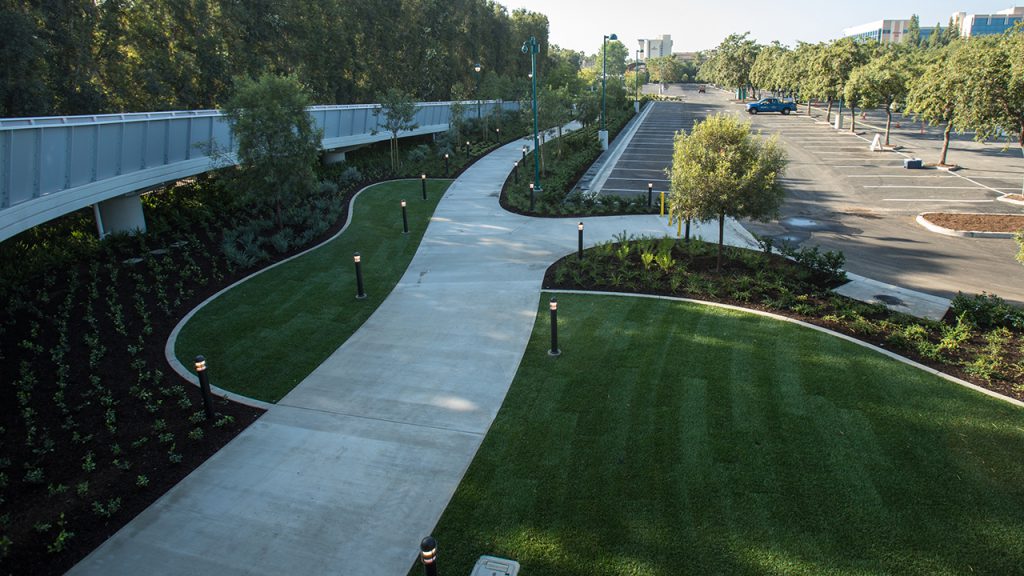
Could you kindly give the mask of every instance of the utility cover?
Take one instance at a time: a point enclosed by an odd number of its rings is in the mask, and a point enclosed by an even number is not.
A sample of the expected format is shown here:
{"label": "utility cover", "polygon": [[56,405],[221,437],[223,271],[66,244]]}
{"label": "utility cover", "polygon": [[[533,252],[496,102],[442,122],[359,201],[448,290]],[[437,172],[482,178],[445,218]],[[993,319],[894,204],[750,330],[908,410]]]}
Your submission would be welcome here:
{"label": "utility cover", "polygon": [[479,558],[470,576],[515,576],[519,574],[520,567],[519,563],[513,560],[504,559],[486,555]]}

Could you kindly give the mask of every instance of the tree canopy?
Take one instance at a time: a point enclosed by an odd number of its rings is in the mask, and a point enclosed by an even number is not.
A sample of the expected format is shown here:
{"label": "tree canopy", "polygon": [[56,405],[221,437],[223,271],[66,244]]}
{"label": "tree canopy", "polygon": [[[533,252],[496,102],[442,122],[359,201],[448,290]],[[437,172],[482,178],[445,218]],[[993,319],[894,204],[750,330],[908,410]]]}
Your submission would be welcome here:
{"label": "tree canopy", "polygon": [[778,179],[785,169],[787,162],[785,154],[775,137],[764,139],[751,133],[750,124],[728,114],[718,114],[696,124],[689,136],[682,130],[675,136],[673,162],[670,173],[671,185],[671,210],[677,218],[706,220],[717,217],[719,223],[718,258],[721,265],[725,217],[767,219],[776,215],[784,197],[784,189]]}

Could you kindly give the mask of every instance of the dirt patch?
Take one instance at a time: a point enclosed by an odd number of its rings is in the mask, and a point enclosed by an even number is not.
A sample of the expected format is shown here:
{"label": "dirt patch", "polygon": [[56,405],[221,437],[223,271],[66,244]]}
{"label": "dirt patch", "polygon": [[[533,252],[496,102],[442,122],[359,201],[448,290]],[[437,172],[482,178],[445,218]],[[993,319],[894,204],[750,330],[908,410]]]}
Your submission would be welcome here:
{"label": "dirt patch", "polygon": [[991,214],[969,213],[929,213],[921,216],[933,224],[948,229],[960,231],[1013,232],[1024,229],[1024,214]]}

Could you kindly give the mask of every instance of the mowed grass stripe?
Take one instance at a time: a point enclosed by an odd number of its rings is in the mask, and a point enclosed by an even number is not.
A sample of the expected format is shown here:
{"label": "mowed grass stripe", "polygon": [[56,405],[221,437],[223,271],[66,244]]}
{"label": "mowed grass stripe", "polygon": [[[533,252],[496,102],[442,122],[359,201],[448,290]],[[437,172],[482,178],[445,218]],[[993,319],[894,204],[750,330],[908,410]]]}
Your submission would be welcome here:
{"label": "mowed grass stripe", "polygon": [[524,359],[495,422],[434,533],[440,544],[445,571],[466,574],[481,553],[514,558],[532,575],[707,574],[1020,574],[1024,568],[1024,483],[1024,411],[824,333],[752,314],[686,303],[608,296],[558,294],[561,358],[548,358],[549,336],[545,297]]}
{"label": "mowed grass stripe", "polygon": [[[341,345],[364,323],[397,284],[414,255],[435,208],[450,182],[432,180],[428,182],[428,200],[422,200],[419,180],[384,182],[364,190],[354,202],[350,225],[340,236],[316,250],[267,271],[231,289],[203,308],[184,326],[176,342],[175,353],[182,363],[189,367],[197,354],[206,356],[213,384],[232,392],[271,403],[280,400]],[[353,252],[361,253],[365,290],[369,298],[357,301]],[[407,200],[410,234],[402,234],[400,200]]]}

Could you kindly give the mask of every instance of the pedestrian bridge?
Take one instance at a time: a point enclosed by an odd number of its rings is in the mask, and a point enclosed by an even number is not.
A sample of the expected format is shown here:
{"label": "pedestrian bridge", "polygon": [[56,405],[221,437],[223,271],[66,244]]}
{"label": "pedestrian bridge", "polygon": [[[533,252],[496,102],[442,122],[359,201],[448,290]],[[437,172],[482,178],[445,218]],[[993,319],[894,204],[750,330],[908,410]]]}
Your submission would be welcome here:
{"label": "pedestrian bridge", "polygon": [[[138,194],[157,185],[192,176],[235,162],[235,145],[226,117],[218,110],[196,110],[84,116],[0,119],[0,241],[47,221],[88,206],[93,206],[100,234],[146,229]],[[313,106],[308,109],[317,127],[323,131],[322,150],[341,152],[390,138],[390,133],[383,127],[384,115],[375,115],[379,104]],[[416,129],[400,132],[399,137],[433,134],[449,130],[453,102],[419,102],[415,117]],[[466,118],[491,114],[495,109],[517,109],[517,102],[477,101],[463,103]]]}

